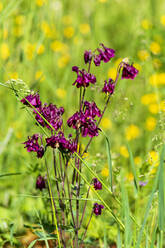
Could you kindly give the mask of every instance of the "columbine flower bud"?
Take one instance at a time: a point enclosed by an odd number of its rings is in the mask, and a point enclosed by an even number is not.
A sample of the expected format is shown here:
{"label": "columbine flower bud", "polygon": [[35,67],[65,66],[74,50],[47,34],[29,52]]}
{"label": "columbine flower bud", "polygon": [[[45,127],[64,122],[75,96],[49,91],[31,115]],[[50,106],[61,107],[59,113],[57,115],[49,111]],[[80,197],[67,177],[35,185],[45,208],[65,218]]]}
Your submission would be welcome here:
{"label": "columbine flower bud", "polygon": [[101,210],[105,208],[104,207],[103,205],[99,205],[98,203],[95,203],[93,207],[93,211],[96,216],[99,215],[101,215]]}
{"label": "columbine flower bud", "polygon": [[89,51],[85,51],[84,54],[84,59],[86,65],[88,63],[91,62],[92,58],[92,53],[90,49]]}
{"label": "columbine flower bud", "polygon": [[38,189],[42,191],[45,187],[46,189],[46,185],[45,180],[40,174],[37,178],[36,185],[36,189]]}
{"label": "columbine flower bud", "polygon": [[102,188],[102,183],[96,178],[94,178],[93,181],[93,183],[95,190],[101,190]]}

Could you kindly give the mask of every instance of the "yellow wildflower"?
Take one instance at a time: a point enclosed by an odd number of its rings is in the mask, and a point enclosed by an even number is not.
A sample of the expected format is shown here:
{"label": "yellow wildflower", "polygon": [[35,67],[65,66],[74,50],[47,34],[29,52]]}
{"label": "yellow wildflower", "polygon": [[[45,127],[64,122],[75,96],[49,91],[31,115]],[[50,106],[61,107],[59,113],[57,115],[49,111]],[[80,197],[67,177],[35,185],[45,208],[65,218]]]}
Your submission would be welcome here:
{"label": "yellow wildflower", "polygon": [[159,54],[161,49],[159,43],[155,42],[152,42],[150,46],[150,49],[152,53],[156,55]]}
{"label": "yellow wildflower", "polygon": [[159,111],[159,105],[156,103],[152,103],[154,104],[150,104],[149,107],[149,111],[153,114],[157,114]]}
{"label": "yellow wildflower", "polygon": [[150,21],[146,19],[144,19],[143,21],[142,19],[141,25],[143,29],[148,30],[150,28],[151,28],[152,25]]}
{"label": "yellow wildflower", "polygon": [[144,50],[140,50],[140,52],[139,50],[137,54],[138,58],[142,61],[146,61],[149,57],[149,55],[148,51]]}
{"label": "yellow wildflower", "polygon": [[159,69],[162,65],[161,61],[159,59],[155,58],[154,58],[152,62],[154,67],[154,68]]}
{"label": "yellow wildflower", "polygon": [[41,28],[44,33],[46,37],[51,38],[52,38],[55,32],[55,26],[54,28],[50,27],[50,25],[45,21],[44,20],[41,24]]}
{"label": "yellow wildflower", "polygon": [[153,150],[149,152],[148,158],[148,162],[150,165],[157,166],[159,165],[159,154],[155,151]]}
{"label": "yellow wildflower", "polygon": [[108,166],[106,166],[102,169],[101,174],[103,177],[108,177],[109,175],[109,171],[107,167]]}
{"label": "yellow wildflower", "polygon": [[25,21],[25,16],[21,15],[18,15],[17,17],[16,15],[15,22],[17,25],[23,25]]}
{"label": "yellow wildflower", "polygon": [[51,45],[51,49],[55,52],[61,52],[65,54],[68,50],[68,46],[65,44],[57,40],[57,41],[52,42]]}
{"label": "yellow wildflower", "polygon": [[103,117],[101,123],[101,127],[105,129],[110,129],[112,127],[112,123],[110,119],[105,117]]}
{"label": "yellow wildflower", "polygon": [[72,16],[68,15],[66,17],[65,15],[62,19],[62,21],[64,25],[68,25],[72,24]]}
{"label": "yellow wildflower", "polygon": [[28,60],[32,60],[32,58],[33,58],[36,46],[35,44],[27,43],[25,50],[25,53]]}
{"label": "yellow wildflower", "polygon": [[126,133],[126,139],[128,140],[132,140],[140,136],[140,129],[135,125],[134,124],[130,125],[130,126],[126,128],[125,135]]}
{"label": "yellow wildflower", "polygon": [[142,162],[142,158],[141,160],[140,156],[136,156],[134,159],[135,166],[136,165],[140,165]]}
{"label": "yellow wildflower", "polygon": [[8,29],[5,28],[3,31],[3,38],[4,40],[7,39],[8,35]]}
{"label": "yellow wildflower", "polygon": [[41,43],[37,49],[37,53],[38,55],[43,54],[45,50],[45,46],[42,44]]}
{"label": "yellow wildflower", "polygon": [[165,15],[161,16],[160,20],[161,24],[165,26]]}
{"label": "yellow wildflower", "polygon": [[158,86],[165,85],[165,73],[160,73],[158,74],[153,74],[149,79],[150,84],[154,86],[154,85]]}
{"label": "yellow wildflower", "polygon": [[23,35],[23,30],[22,26],[17,26],[15,27],[14,27],[13,31],[13,35],[17,37],[19,37]]}
{"label": "yellow wildflower", "polygon": [[128,148],[127,150],[126,146],[121,146],[120,149],[120,153],[123,157],[128,158],[129,157]]}
{"label": "yellow wildflower", "polygon": [[18,73],[17,72],[13,72],[9,74],[10,78],[13,79],[18,79]]}
{"label": "yellow wildflower", "polygon": [[158,168],[152,168],[150,172],[149,171],[149,175],[150,173],[151,175],[156,173],[157,169]]}
{"label": "yellow wildflower", "polygon": [[109,69],[108,72],[108,78],[113,78],[111,79],[115,80],[117,73],[117,71],[115,67],[113,67]]}
{"label": "yellow wildflower", "polygon": [[2,11],[3,7],[3,5],[1,1],[0,3],[0,13]]}
{"label": "yellow wildflower", "polygon": [[56,94],[59,98],[64,99],[66,96],[66,90],[59,88],[57,89],[56,90]]}
{"label": "yellow wildflower", "polygon": [[10,56],[10,52],[9,47],[7,43],[2,43],[0,47],[0,55],[3,60],[9,59],[7,58]]}
{"label": "yellow wildflower", "polygon": [[64,36],[69,39],[73,37],[74,33],[74,28],[71,26],[67,27],[64,29]]}
{"label": "yellow wildflower", "polygon": [[47,2],[44,0],[36,0],[36,5],[40,7],[41,7]]}
{"label": "yellow wildflower", "polygon": [[70,60],[70,55],[64,55],[60,57],[57,62],[58,67],[61,68],[65,67],[69,62]]}
{"label": "yellow wildflower", "polygon": [[45,77],[42,71],[38,70],[40,71],[36,71],[35,77],[35,81],[36,80],[41,82],[45,80]]}
{"label": "yellow wildflower", "polygon": [[147,130],[149,131],[153,131],[154,130],[156,126],[156,122],[157,122],[155,118],[153,117],[148,117],[146,120],[146,121],[145,125]]}
{"label": "yellow wildflower", "polygon": [[149,104],[157,102],[158,98],[156,94],[154,93],[148,93],[150,94],[146,94],[141,97],[141,103],[145,105],[149,105]]}
{"label": "yellow wildflower", "polygon": [[107,2],[107,0],[99,0],[99,2],[103,3]]}
{"label": "yellow wildflower", "polygon": [[126,178],[129,180],[127,181],[131,181],[135,178],[134,177],[132,173],[128,173],[126,176]]}
{"label": "yellow wildflower", "polygon": [[80,24],[79,29],[80,27],[80,32],[83,34],[88,34],[90,32],[90,28],[89,24],[85,23],[84,24]]}

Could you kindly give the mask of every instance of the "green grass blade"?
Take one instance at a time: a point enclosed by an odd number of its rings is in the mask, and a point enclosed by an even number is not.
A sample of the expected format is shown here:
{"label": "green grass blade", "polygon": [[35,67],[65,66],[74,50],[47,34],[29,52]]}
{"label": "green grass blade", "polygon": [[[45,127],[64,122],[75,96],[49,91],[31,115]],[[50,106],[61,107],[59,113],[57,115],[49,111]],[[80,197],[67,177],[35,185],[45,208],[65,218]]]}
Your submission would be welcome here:
{"label": "green grass blade", "polygon": [[[139,248],[145,226],[145,224],[146,224],[150,209],[151,209],[152,202],[154,197],[154,195],[157,189],[158,185],[159,176],[160,172],[160,165],[156,174],[156,175],[152,190],[151,194],[150,194],[146,209],[143,222],[141,226],[140,230],[138,234],[137,243],[135,248]],[[164,145],[162,150],[161,159],[164,158],[165,149],[165,145]]]}
{"label": "green grass blade", "polygon": [[152,238],[150,248],[154,248],[156,239],[156,238],[157,224],[157,222],[154,227],[154,229],[152,233]]}
{"label": "green grass blade", "polygon": [[0,174],[0,178],[3,177],[13,176],[17,175],[21,175],[23,173],[17,172],[15,173],[10,173]]}
{"label": "green grass blade", "polygon": [[118,227],[117,240],[117,248],[122,248],[122,246],[121,235],[119,225]]}
{"label": "green grass blade", "polygon": [[134,161],[132,151],[128,143],[127,146],[129,154],[130,162],[132,171],[134,178],[134,183],[136,194],[138,192],[139,184],[138,185],[138,180],[136,170]]}

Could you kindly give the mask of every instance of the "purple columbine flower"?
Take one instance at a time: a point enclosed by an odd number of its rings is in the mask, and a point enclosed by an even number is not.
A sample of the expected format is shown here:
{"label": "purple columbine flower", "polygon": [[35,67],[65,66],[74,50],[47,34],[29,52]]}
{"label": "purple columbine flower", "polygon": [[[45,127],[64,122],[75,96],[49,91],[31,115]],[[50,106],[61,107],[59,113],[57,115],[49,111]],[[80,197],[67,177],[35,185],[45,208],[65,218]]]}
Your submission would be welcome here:
{"label": "purple columbine flower", "polygon": [[94,178],[93,181],[93,183],[95,190],[101,190],[102,188],[102,183],[96,178]]}
{"label": "purple columbine flower", "polygon": [[84,54],[84,59],[86,65],[88,63],[91,62],[92,58],[92,53],[90,49],[89,51],[85,51]]}
{"label": "purple columbine flower", "polygon": [[102,56],[99,54],[100,55],[95,55],[94,60],[94,62],[96,66],[100,66],[101,60],[102,60]]}
{"label": "purple columbine flower", "polygon": [[34,95],[31,94],[22,99],[21,101],[23,104],[31,107],[30,104],[36,108],[39,109],[41,108],[41,104],[42,104],[40,100],[39,94],[35,93],[37,94],[32,94]]}
{"label": "purple columbine flower", "polygon": [[103,208],[104,210],[104,206],[102,205],[97,204],[99,203],[95,203],[93,207],[93,211],[96,216],[101,215],[101,212]]}
{"label": "purple columbine flower", "polygon": [[84,69],[80,70],[79,69],[77,66],[73,66],[72,68],[72,72],[73,71],[77,73],[77,78],[73,84],[73,85],[77,84],[76,85],[77,88],[84,87],[88,87],[90,83],[93,84],[97,83],[96,82],[96,77],[92,74],[85,71]]}
{"label": "purple columbine flower", "polygon": [[135,78],[139,71],[134,67],[132,66],[134,65],[130,65],[126,63],[124,63],[122,72],[122,76],[121,79],[132,79],[133,80]]}
{"label": "purple columbine flower", "polygon": [[34,135],[30,137],[28,135],[28,140],[23,143],[24,145],[25,143],[25,147],[23,148],[27,148],[27,151],[30,152],[35,152],[37,153],[37,157],[40,158],[42,158],[44,154],[44,148],[41,144],[41,147],[38,142],[39,136],[38,134],[34,134]]}
{"label": "purple columbine flower", "polygon": [[77,143],[74,141],[70,139],[66,139],[64,136],[63,132],[60,131],[57,135],[54,135],[49,138],[46,138],[46,140],[47,146],[51,146],[53,148],[57,148],[61,150],[61,152],[66,152],[66,153],[70,152],[73,153],[77,151]]}
{"label": "purple columbine flower", "polygon": [[115,50],[114,50],[110,48],[105,47],[104,44],[101,43],[100,45],[102,46],[101,50],[99,47],[97,50],[99,53],[98,55],[95,55],[94,60],[94,62],[96,66],[100,66],[101,61],[104,61],[105,63],[109,62],[110,59],[115,56]]}
{"label": "purple columbine flower", "polygon": [[[49,105],[45,104],[39,111],[41,115],[45,118],[56,131],[61,127],[63,122],[62,120],[62,116],[64,112],[64,108],[63,107],[57,108],[56,105],[50,104]],[[35,117],[37,121],[40,125],[44,127],[45,125],[48,129],[52,129],[51,128],[44,120],[40,115],[36,113],[36,117]]]}
{"label": "purple columbine flower", "polygon": [[37,178],[36,183],[36,189],[39,189],[41,192],[45,187],[46,189],[46,185],[45,180],[40,174]]}
{"label": "purple columbine flower", "polygon": [[87,101],[84,102],[85,110],[85,115],[88,119],[90,117],[95,118],[96,116],[101,117],[101,112],[99,108],[97,106],[95,102],[91,102],[91,103]]}
{"label": "purple columbine flower", "polygon": [[112,95],[114,91],[115,87],[115,86],[112,79],[111,78],[108,80],[108,84],[106,80],[105,81],[104,88],[103,86],[102,92],[109,93]]}

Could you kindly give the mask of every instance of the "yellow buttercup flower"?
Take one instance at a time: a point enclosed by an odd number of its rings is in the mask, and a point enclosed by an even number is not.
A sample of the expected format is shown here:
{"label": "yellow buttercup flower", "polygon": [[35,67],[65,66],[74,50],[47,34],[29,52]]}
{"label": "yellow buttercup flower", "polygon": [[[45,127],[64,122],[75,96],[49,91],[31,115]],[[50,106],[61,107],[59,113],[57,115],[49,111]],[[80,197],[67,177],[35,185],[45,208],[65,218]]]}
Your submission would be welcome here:
{"label": "yellow buttercup flower", "polygon": [[136,165],[140,165],[142,162],[142,158],[141,160],[140,156],[136,156],[134,159],[135,166]]}
{"label": "yellow buttercup flower", "polygon": [[25,21],[25,16],[21,15],[18,15],[17,17],[16,15],[15,22],[17,25],[23,25]]}
{"label": "yellow buttercup flower", "polygon": [[165,112],[165,100],[162,100],[160,103],[160,110],[164,112]]}
{"label": "yellow buttercup flower", "polygon": [[103,117],[100,125],[101,125],[102,128],[106,129],[110,129],[112,127],[112,123],[110,119],[105,117]]}
{"label": "yellow buttercup flower", "polygon": [[8,29],[4,29],[3,32],[3,38],[5,41],[8,37]]}
{"label": "yellow buttercup flower", "polygon": [[109,171],[107,167],[108,166],[106,166],[102,169],[101,174],[103,177],[108,177],[109,175]]}
{"label": "yellow buttercup flower", "polygon": [[69,39],[73,37],[74,33],[74,28],[71,26],[67,27],[64,29],[64,36]]}
{"label": "yellow buttercup flower", "polygon": [[25,53],[28,60],[32,60],[33,58],[36,47],[36,45],[35,44],[27,43],[25,50]]}
{"label": "yellow buttercup flower", "polygon": [[146,120],[146,121],[145,125],[147,130],[149,131],[153,131],[155,129],[157,121],[156,120],[154,117],[148,117]]}
{"label": "yellow buttercup flower", "polygon": [[125,147],[127,146],[121,146],[120,149],[120,153],[123,157],[128,158],[129,157],[129,153],[127,148]]}
{"label": "yellow buttercup flower", "polygon": [[10,56],[10,52],[9,47],[7,43],[2,43],[0,47],[0,55],[3,60],[9,59],[7,58]]}
{"label": "yellow buttercup flower", "polygon": [[163,26],[165,26],[165,15],[163,15],[162,17],[161,15],[160,21]]}
{"label": "yellow buttercup flower", "polygon": [[145,105],[148,105],[152,103],[156,103],[158,99],[157,95],[154,93],[148,93],[150,94],[146,94],[141,97],[141,103]]}
{"label": "yellow buttercup flower", "polygon": [[58,67],[61,68],[65,67],[69,62],[70,60],[70,55],[64,55],[60,57],[57,62]]}
{"label": "yellow buttercup flower", "polygon": [[150,21],[146,19],[144,19],[143,21],[142,19],[141,25],[143,29],[148,30],[150,28],[151,28],[152,25]]}
{"label": "yellow buttercup flower", "polygon": [[138,51],[137,55],[140,60],[142,61],[146,61],[149,57],[149,53],[145,50],[141,50],[139,51]]}
{"label": "yellow buttercup flower", "polygon": [[107,0],[99,0],[99,2],[103,3],[107,2]]}
{"label": "yellow buttercup flower", "polygon": [[72,20],[72,16],[68,15],[67,16],[63,16],[62,21],[64,25],[68,25],[72,24],[73,18]]}
{"label": "yellow buttercup flower", "polygon": [[140,129],[135,125],[134,124],[130,125],[130,126],[126,128],[125,135],[126,133],[126,139],[128,140],[132,140],[138,138],[140,135]]}
{"label": "yellow buttercup flower", "polygon": [[46,2],[46,0],[36,0],[36,5],[40,7],[42,7]]}
{"label": "yellow buttercup flower", "polygon": [[59,88],[57,89],[56,90],[56,94],[59,98],[64,99],[66,96],[66,90]]}
{"label": "yellow buttercup flower", "polygon": [[41,24],[41,28],[47,38],[53,38],[54,37],[56,33],[55,26],[51,27],[50,26],[46,21],[43,21]]}
{"label": "yellow buttercup flower", "polygon": [[36,72],[35,76],[35,80],[40,81],[41,82],[45,80],[45,77],[42,71],[41,72],[40,70]]}
{"label": "yellow buttercup flower", "polygon": [[37,49],[37,53],[38,55],[43,54],[45,50],[45,46],[42,44],[41,43]]}
{"label": "yellow buttercup flower", "polygon": [[149,83],[154,86],[154,85],[158,86],[165,85],[165,73],[158,73],[160,74],[157,73],[155,74],[153,74],[149,79]]}
{"label": "yellow buttercup flower", "polygon": [[10,78],[13,79],[18,79],[18,73],[17,72],[13,72],[9,74]]}
{"label": "yellow buttercup flower", "polygon": [[0,3],[0,13],[2,11],[3,7],[3,5],[1,1]]}
{"label": "yellow buttercup flower", "polygon": [[157,114],[158,113],[160,109],[159,110],[159,105],[156,103],[152,103],[154,104],[150,104],[149,107],[149,111],[153,114]]}
{"label": "yellow buttercup flower", "polygon": [[155,151],[153,150],[149,152],[148,158],[148,162],[150,165],[157,166],[159,165],[159,154]]}
{"label": "yellow buttercup flower", "polygon": [[80,27],[80,32],[83,34],[88,34],[90,32],[90,28],[89,24],[85,23],[84,24],[80,24],[79,29]]}
{"label": "yellow buttercup flower", "polygon": [[159,54],[161,49],[159,43],[155,42],[152,42],[150,46],[150,49],[152,53],[156,55]]}
{"label": "yellow buttercup flower", "polygon": [[52,42],[51,45],[51,49],[55,52],[60,52],[64,54],[67,54],[65,53],[69,50],[67,45],[57,40],[57,41]]}
{"label": "yellow buttercup flower", "polygon": [[126,176],[126,178],[129,180],[127,181],[131,181],[135,178],[134,177],[132,173],[128,173]]}
{"label": "yellow buttercup flower", "polygon": [[117,71],[115,67],[113,67],[109,69],[108,72],[108,78],[112,78],[114,81],[116,79]]}

